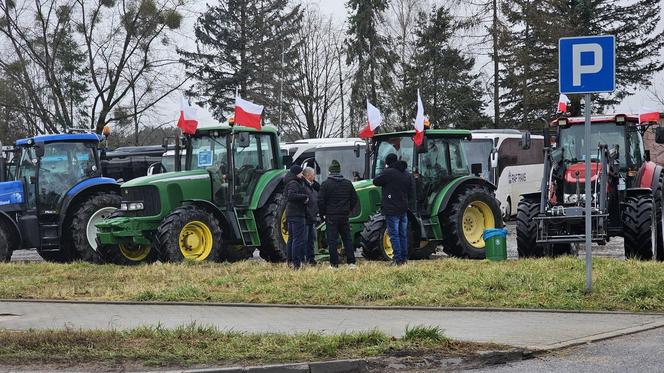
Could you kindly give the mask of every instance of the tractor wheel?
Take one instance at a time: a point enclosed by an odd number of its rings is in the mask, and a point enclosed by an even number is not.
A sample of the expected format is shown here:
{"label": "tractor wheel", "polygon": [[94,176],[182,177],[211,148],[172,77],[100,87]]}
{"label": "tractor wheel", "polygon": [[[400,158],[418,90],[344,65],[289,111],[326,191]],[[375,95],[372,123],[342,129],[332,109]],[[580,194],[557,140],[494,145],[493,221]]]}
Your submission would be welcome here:
{"label": "tractor wheel", "polygon": [[657,231],[656,240],[656,260],[660,261],[664,261],[664,231],[662,227],[662,210],[664,207],[664,191],[661,189],[664,184],[664,171],[660,173],[658,182],[656,188],[654,192],[654,196],[656,217],[656,233]]}
{"label": "tractor wheel", "polygon": [[463,190],[455,194],[447,208],[441,213],[440,218],[442,226],[444,251],[450,256],[477,259],[485,259],[485,243],[482,237],[485,229],[494,228],[503,226],[501,209],[492,192],[487,188],[480,186],[469,186]]}
{"label": "tractor wheel", "polygon": [[286,227],[286,204],[287,202],[282,193],[276,191],[270,198],[264,207],[257,212],[257,224],[261,240],[260,254],[261,258],[271,262],[284,262],[287,258],[287,249],[288,233]]}
{"label": "tractor wheel", "polygon": [[223,246],[220,256],[220,261],[237,262],[249,259],[253,257],[254,247],[248,247],[240,245],[236,245],[232,246]]}
{"label": "tractor wheel", "polygon": [[534,218],[538,213],[541,204],[527,200],[523,200],[519,202],[516,219],[517,250],[519,258],[537,258],[545,256],[545,250],[543,245],[536,244],[538,226],[534,219]]}
{"label": "tractor wheel", "polygon": [[[393,260],[394,256],[393,247],[386,228],[386,217],[380,213],[375,213],[364,225],[363,231],[360,234],[360,243],[363,251],[363,255],[366,259],[373,260],[382,260],[386,261]],[[437,244],[429,244],[421,248],[415,244],[416,239],[410,221],[408,227],[408,249],[409,259],[415,260],[424,259],[429,259],[431,255],[436,251]]]}
{"label": "tractor wheel", "polygon": [[81,259],[88,262],[94,262],[99,263],[103,261],[103,258],[97,250],[98,246],[96,241],[97,229],[95,224],[107,218],[120,207],[121,198],[119,195],[110,193],[96,193],[91,195],[74,209],[70,221],[69,230],[71,233],[71,250]]}
{"label": "tractor wheel", "polygon": [[155,244],[158,251],[164,255],[164,260],[172,262],[195,261],[218,261],[222,250],[222,233],[219,223],[216,218],[207,212],[195,206],[187,205],[173,210],[162,222],[157,230]]}
{"label": "tractor wheel", "polygon": [[635,259],[648,260],[653,258],[652,243],[652,220],[653,204],[650,196],[632,196],[625,198],[624,202],[623,221],[624,248],[626,257]]}
{"label": "tractor wheel", "polygon": [[[152,249],[150,246],[138,245],[131,245],[121,244],[117,246],[111,245],[100,245],[97,240],[97,251],[104,262],[120,265],[137,265],[143,263],[150,263],[155,262],[158,258],[157,251]],[[108,219],[120,216],[124,213],[118,209],[108,216]]]}
{"label": "tractor wheel", "polygon": [[5,229],[2,223],[0,223],[0,262],[9,262],[11,258],[12,252],[9,246],[9,233],[5,231]]}

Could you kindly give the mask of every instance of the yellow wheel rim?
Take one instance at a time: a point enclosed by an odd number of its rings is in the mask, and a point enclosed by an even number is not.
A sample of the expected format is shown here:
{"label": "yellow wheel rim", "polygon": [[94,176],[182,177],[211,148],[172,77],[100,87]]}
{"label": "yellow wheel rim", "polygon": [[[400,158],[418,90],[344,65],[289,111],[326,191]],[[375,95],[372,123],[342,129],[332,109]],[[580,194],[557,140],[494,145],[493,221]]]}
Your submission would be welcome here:
{"label": "yellow wheel rim", "polygon": [[180,232],[178,241],[180,250],[186,260],[198,261],[202,261],[206,260],[212,251],[213,243],[213,238],[210,228],[204,223],[200,221],[191,221],[184,226]]}
{"label": "yellow wheel rim", "polygon": [[495,221],[493,213],[490,207],[486,203],[479,201],[473,201],[465,208],[462,218],[462,223],[463,233],[466,241],[476,248],[485,248],[485,243],[483,239],[483,233],[485,229],[495,228]]}
{"label": "yellow wheel rim", "polygon": [[287,219],[286,210],[284,209],[282,213],[281,220],[281,232],[282,238],[284,242],[288,242],[289,234],[288,235]]}
{"label": "yellow wheel rim", "polygon": [[150,246],[139,245],[135,246],[127,246],[123,244],[119,244],[119,249],[122,255],[127,259],[131,261],[139,262],[145,260],[149,254],[151,250]]}
{"label": "yellow wheel rim", "polygon": [[386,229],[383,236],[383,249],[385,254],[389,259],[393,259],[394,255],[394,252],[391,240],[387,231]]}

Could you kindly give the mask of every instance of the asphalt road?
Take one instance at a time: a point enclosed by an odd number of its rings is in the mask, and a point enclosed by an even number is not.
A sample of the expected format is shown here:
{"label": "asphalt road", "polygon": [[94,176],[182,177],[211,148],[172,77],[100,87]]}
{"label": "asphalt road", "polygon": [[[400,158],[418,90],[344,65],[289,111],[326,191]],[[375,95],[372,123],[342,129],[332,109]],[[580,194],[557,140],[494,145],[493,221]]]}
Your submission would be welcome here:
{"label": "asphalt road", "polygon": [[605,372],[664,372],[664,355],[661,348],[664,344],[664,327],[653,330],[571,348],[540,356],[527,360],[507,364],[500,366],[489,367],[472,371],[477,372],[575,372],[579,373],[586,372],[590,373]]}
{"label": "asphalt road", "polygon": [[[619,237],[615,237],[605,246],[593,245],[593,255],[599,257],[624,258],[623,238]],[[507,225],[509,232],[507,243],[508,243],[508,259],[518,259],[516,244],[516,226],[514,222],[508,222]],[[20,250],[15,252],[12,257],[12,261],[43,261],[43,259],[39,256],[35,250]],[[585,255],[582,244],[579,251],[580,256]],[[438,258],[443,258],[446,256],[441,252],[434,257]],[[255,260],[261,260],[257,252],[253,254]],[[361,257],[361,251],[357,250],[356,255],[357,257]]]}

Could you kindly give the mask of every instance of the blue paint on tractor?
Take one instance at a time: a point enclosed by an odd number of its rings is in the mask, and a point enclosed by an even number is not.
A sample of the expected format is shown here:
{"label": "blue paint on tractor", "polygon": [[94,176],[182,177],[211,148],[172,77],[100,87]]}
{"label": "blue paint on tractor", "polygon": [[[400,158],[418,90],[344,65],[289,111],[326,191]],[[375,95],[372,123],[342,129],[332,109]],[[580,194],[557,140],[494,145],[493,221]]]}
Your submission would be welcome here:
{"label": "blue paint on tractor", "polygon": [[23,185],[21,181],[12,181],[10,182],[4,182],[0,183],[0,206],[20,204],[24,203],[25,199]]}
{"label": "blue paint on tractor", "polygon": [[97,185],[119,185],[116,180],[111,178],[105,177],[98,177],[94,178],[88,179],[76,185],[67,192],[67,196],[74,196],[82,190],[89,187]]}
{"label": "blue paint on tractor", "polygon": [[93,133],[79,133],[75,134],[54,134],[37,136],[29,138],[20,139],[16,141],[16,146],[21,146],[28,145],[31,139],[34,143],[43,142],[70,141],[90,141],[99,142],[103,139],[101,136]]}

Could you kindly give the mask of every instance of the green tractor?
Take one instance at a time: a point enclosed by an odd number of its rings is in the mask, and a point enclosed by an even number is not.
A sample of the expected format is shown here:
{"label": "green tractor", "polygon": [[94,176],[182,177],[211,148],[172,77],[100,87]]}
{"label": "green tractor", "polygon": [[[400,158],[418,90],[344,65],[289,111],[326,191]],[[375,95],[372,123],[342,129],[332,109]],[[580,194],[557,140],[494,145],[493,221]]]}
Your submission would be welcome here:
{"label": "green tractor", "polygon": [[[373,260],[391,260],[393,256],[392,244],[386,231],[385,217],[380,213],[381,189],[373,185],[371,179],[380,173],[385,166],[384,162],[387,155],[393,153],[408,164],[408,170],[412,172],[416,183],[416,197],[409,212],[409,255],[411,259],[428,259],[441,244],[446,252],[450,256],[478,259],[485,257],[483,234],[484,229],[503,227],[500,206],[494,196],[495,186],[477,175],[481,175],[481,164],[467,165],[465,146],[471,138],[471,132],[466,130],[442,129],[430,129],[425,131],[425,139],[419,147],[413,141],[414,131],[408,131],[380,134],[374,137],[367,151],[367,161],[372,160],[372,166],[366,180],[354,183],[360,202],[355,208],[350,220],[355,247],[361,247],[365,258]],[[325,243],[319,240],[319,246]]]}
{"label": "green tractor", "polygon": [[[98,224],[98,239],[102,253],[107,261],[119,264],[132,264],[157,260],[174,262],[189,261],[235,261],[251,257],[255,249],[259,248],[261,257],[269,261],[284,261],[286,254],[286,246],[282,239],[281,222],[275,212],[282,203],[282,177],[285,172],[280,154],[277,130],[269,125],[260,130],[239,126],[218,125],[198,129],[195,135],[182,138],[185,164],[182,171],[170,172],[135,179],[121,186],[122,207],[108,219]],[[177,164],[182,159],[179,144],[175,154],[176,170],[180,169]]]}

